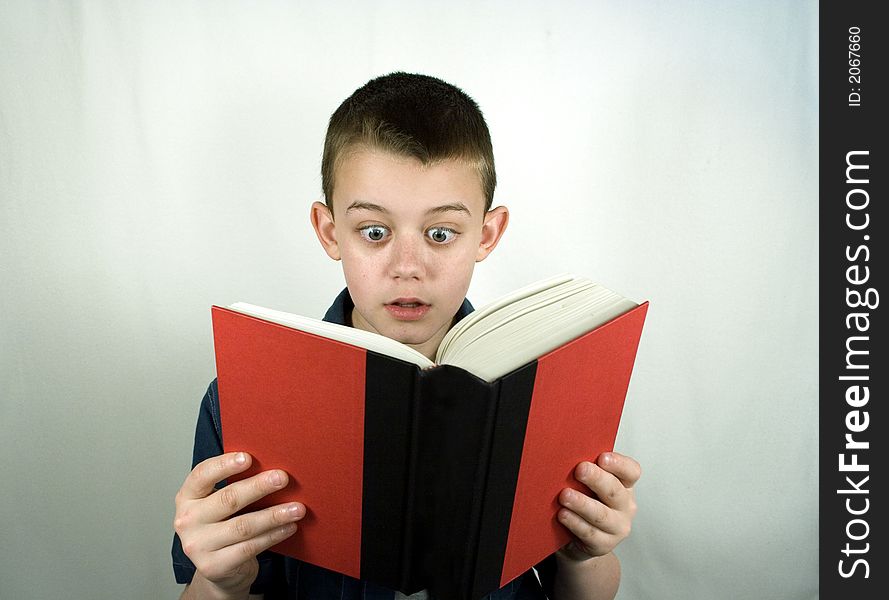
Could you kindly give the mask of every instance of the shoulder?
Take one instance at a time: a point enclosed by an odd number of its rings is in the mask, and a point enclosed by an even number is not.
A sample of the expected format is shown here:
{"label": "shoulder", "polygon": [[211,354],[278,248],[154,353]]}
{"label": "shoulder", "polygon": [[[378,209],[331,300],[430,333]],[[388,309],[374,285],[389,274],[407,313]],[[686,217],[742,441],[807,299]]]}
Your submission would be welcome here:
{"label": "shoulder", "polygon": [[218,381],[215,377],[210,383],[201,402],[201,417],[207,416],[212,422],[214,427],[217,431],[221,431],[221,423],[218,397]]}
{"label": "shoulder", "polygon": [[464,300],[462,304],[455,315],[455,320],[457,322],[474,311],[475,310],[473,306],[468,299],[464,298]]}
{"label": "shoulder", "polygon": [[222,440],[221,421],[219,405],[217,380],[214,378],[208,386],[201,402],[196,426],[193,453],[193,467],[206,459],[223,453]]}
{"label": "shoulder", "polygon": [[332,304],[328,309],[323,319],[324,321],[344,325],[349,323],[349,317],[353,307],[355,306],[347,287],[343,289],[334,300]]}

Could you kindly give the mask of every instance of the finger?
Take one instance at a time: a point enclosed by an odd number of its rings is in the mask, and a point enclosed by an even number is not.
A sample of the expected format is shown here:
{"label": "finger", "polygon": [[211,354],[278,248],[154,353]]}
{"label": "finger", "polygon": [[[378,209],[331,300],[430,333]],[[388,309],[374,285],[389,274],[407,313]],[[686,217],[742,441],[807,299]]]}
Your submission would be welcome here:
{"label": "finger", "polygon": [[232,565],[231,568],[257,555],[261,552],[288,538],[297,531],[297,524],[292,522],[280,526],[249,539],[220,549],[213,553],[214,561],[217,565],[224,566]]}
{"label": "finger", "polygon": [[567,528],[574,536],[581,550],[591,556],[600,556],[608,553],[616,546],[619,538],[610,532],[598,528],[591,524],[587,520],[571,510],[563,508],[559,510],[558,517],[559,522]]}
{"label": "finger", "polygon": [[584,532],[591,528],[610,534],[619,534],[621,525],[620,514],[599,501],[584,494],[570,488],[566,488],[559,494],[559,503],[575,516],[583,520],[588,527],[584,528]]}
{"label": "finger", "polygon": [[205,550],[214,551],[259,537],[285,525],[298,521],[306,515],[305,505],[296,502],[279,505],[237,516],[222,522],[213,524],[202,542]]}
{"label": "finger", "polygon": [[213,493],[217,483],[245,470],[251,465],[252,459],[249,454],[242,452],[234,452],[212,457],[201,462],[189,473],[180,489],[180,493],[183,499],[197,499],[206,497]]}
{"label": "finger", "polygon": [[598,465],[618,478],[624,486],[628,488],[632,487],[637,483],[641,476],[641,466],[637,461],[630,457],[614,452],[607,452],[601,454],[596,461]]}
{"label": "finger", "polygon": [[586,461],[579,464],[575,470],[575,478],[589,488],[601,502],[609,507],[624,510],[628,508],[632,495],[630,488],[626,488],[617,477],[595,464]]}
{"label": "finger", "polygon": [[[297,525],[293,523],[287,523],[257,536],[234,545],[228,546],[214,552],[203,552],[196,555],[192,559],[199,572],[207,579],[211,581],[228,578],[245,570],[251,562],[255,562],[256,555],[292,535],[297,531]],[[254,572],[252,578],[257,577]]]}
{"label": "finger", "polygon": [[214,492],[209,499],[213,501],[208,503],[202,509],[203,522],[218,522],[227,518],[262,498],[285,487],[288,482],[287,472],[276,469],[262,472],[243,480],[232,483]]}

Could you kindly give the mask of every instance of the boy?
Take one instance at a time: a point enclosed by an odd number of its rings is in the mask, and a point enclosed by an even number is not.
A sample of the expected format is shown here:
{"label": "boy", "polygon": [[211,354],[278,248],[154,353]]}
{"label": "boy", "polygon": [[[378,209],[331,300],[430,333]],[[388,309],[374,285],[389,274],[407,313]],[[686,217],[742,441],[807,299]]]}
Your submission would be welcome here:
{"label": "boy", "polygon": [[[322,159],[322,184],[326,203],[314,202],[310,218],[322,247],[331,258],[342,263],[347,286],[328,311],[324,319],[382,334],[407,344],[431,358],[449,328],[473,309],[465,298],[475,264],[494,250],[509,221],[506,207],[491,208],[496,180],[489,132],[477,104],[456,87],[429,76],[395,73],[371,80],[345,101],[331,117]],[[402,594],[291,559],[263,551],[295,533],[308,508],[296,502],[238,515],[239,510],[286,485],[288,474],[274,469],[216,490],[215,484],[248,468],[252,459],[244,452],[222,454],[215,380],[202,403],[195,441],[194,467],[177,494],[173,556],[177,581],[188,584],[182,598],[299,597],[314,600],[329,598],[405,598]],[[492,599],[583,599],[614,598],[621,571],[612,549],[627,536],[636,510],[633,487],[640,475],[639,465],[629,457],[607,452],[595,461],[578,464],[574,476],[588,487],[589,495],[563,489],[558,519],[577,539],[536,567],[541,581],[530,571],[488,597]]]}

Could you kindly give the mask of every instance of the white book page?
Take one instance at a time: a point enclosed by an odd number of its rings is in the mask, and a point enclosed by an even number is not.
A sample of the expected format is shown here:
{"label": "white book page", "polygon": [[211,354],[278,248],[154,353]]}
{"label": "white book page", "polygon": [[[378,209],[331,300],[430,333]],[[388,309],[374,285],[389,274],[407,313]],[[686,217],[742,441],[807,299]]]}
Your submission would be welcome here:
{"label": "white book page", "polygon": [[434,363],[421,353],[397,341],[375,333],[321,320],[263,307],[243,302],[237,302],[227,307],[237,312],[317,335],[376,352],[415,364],[422,368],[434,367]]}
{"label": "white book page", "polygon": [[448,354],[450,346],[457,345],[458,341],[467,329],[474,328],[476,323],[523,299],[540,294],[545,291],[560,287],[577,279],[575,275],[565,273],[530,284],[503,296],[477,309],[459,321],[446,335],[443,339],[436,354],[436,362],[440,362],[443,356]]}
{"label": "white book page", "polygon": [[543,321],[545,325],[554,326],[565,318],[559,311],[568,309],[572,303],[587,302],[590,293],[603,294],[614,294],[607,289],[595,286],[592,282],[579,280],[564,283],[556,287],[547,289],[538,294],[519,299],[513,304],[505,305],[501,308],[484,316],[463,331],[461,336],[457,337],[446,351],[442,353],[440,362],[446,362],[460,352],[462,348],[479,343],[481,339],[494,333],[499,329],[519,318],[526,324]]}
{"label": "white book page", "polygon": [[582,308],[561,311],[566,318],[555,322],[531,322],[516,320],[499,329],[497,333],[469,346],[456,356],[449,358],[445,362],[465,369],[488,381],[492,381],[556,349],[635,307],[637,304],[623,298],[600,310],[591,312]]}
{"label": "white book page", "polygon": [[537,296],[527,294],[512,305],[497,302],[497,307],[471,322],[446,349],[439,362],[458,366],[488,381],[492,381],[588,332],[638,305],[605,287],[582,278],[575,278],[541,290]]}

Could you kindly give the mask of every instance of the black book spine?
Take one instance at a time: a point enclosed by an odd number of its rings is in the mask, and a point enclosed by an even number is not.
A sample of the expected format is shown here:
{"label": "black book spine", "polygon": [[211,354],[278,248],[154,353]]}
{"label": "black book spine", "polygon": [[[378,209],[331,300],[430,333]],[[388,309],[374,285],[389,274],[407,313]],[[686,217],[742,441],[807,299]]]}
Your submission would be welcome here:
{"label": "black book spine", "polygon": [[463,597],[473,600],[496,588],[481,591],[474,587],[478,572],[479,563],[484,559],[479,555],[482,551],[481,534],[485,504],[488,500],[488,484],[492,475],[492,456],[495,437],[494,433],[495,421],[499,409],[500,389],[499,383],[496,382],[488,386],[483,425],[480,434],[478,459],[469,512],[467,516],[469,528],[463,567]]}
{"label": "black book spine", "polygon": [[423,589],[423,581],[415,566],[415,536],[418,492],[418,467],[421,432],[419,427],[422,398],[422,388],[421,381],[423,372],[418,368],[413,368],[413,384],[410,396],[409,409],[409,435],[407,439],[407,460],[406,469],[404,510],[399,584],[396,589],[410,594]]}
{"label": "black book spine", "polygon": [[476,600],[499,587],[536,366],[535,362],[491,384],[462,369],[445,365],[422,371],[413,365],[369,352],[367,361],[365,419],[365,451],[362,522],[361,577],[408,594],[427,588],[436,600]]}
{"label": "black book spine", "polygon": [[418,432],[411,559],[414,565],[412,584],[404,593],[412,593],[426,587],[434,599],[472,600],[474,575],[479,545],[479,525],[482,514],[485,483],[488,473],[492,431],[496,412],[497,384],[488,383],[457,367],[443,365],[421,372],[419,383],[420,390],[416,426]]}
{"label": "black book spine", "polygon": [[391,588],[402,589],[405,584],[404,574],[411,571],[410,560],[412,553],[409,547],[411,526],[411,504],[414,487],[411,481],[411,462],[414,458],[415,418],[414,414],[417,394],[417,366],[368,351],[366,363],[363,490],[362,498],[361,577]]}
{"label": "black book spine", "polygon": [[478,531],[478,542],[470,598],[479,598],[500,587],[515,494],[537,369],[537,360],[501,378],[496,389],[496,413],[493,420],[488,467],[484,483]]}

